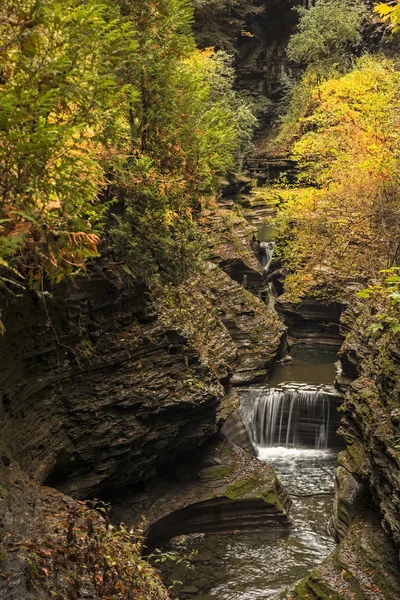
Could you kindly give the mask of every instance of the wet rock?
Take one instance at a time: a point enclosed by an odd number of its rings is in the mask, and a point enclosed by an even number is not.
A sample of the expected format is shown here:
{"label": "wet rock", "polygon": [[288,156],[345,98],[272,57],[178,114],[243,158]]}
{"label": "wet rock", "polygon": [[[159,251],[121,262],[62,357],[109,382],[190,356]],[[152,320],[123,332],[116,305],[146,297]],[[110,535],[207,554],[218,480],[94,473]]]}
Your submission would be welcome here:
{"label": "wet rock", "polygon": [[240,173],[232,173],[228,175],[227,180],[221,180],[220,183],[221,192],[224,197],[227,197],[241,193],[247,193],[251,188],[253,183],[252,179]]}
{"label": "wet rock", "polygon": [[343,341],[343,337],[340,331],[340,320],[343,307],[337,303],[326,304],[320,301],[310,298],[301,301],[296,303],[289,301],[283,296],[276,301],[275,306],[278,313],[282,315],[288,328],[288,334],[290,339],[294,342],[301,342],[302,344],[321,345],[333,347],[340,347]]}
{"label": "wet rock", "polygon": [[357,513],[356,507],[361,496],[367,492],[362,484],[356,480],[349,469],[348,457],[346,452],[342,452],[338,459],[340,463],[335,472],[335,495],[333,511],[333,515],[330,525],[330,529],[334,538],[338,542],[343,539],[348,532],[351,525]]}
{"label": "wet rock", "polygon": [[[192,461],[188,465],[193,478],[174,480],[173,470],[169,473],[165,480],[158,479],[153,481],[142,501],[135,512],[131,512],[134,493],[128,491],[113,503],[113,514],[116,522],[123,521],[129,528],[144,513],[149,524],[146,543],[150,550],[160,547],[170,539],[179,536],[179,540],[183,540],[182,535],[190,541],[192,534],[203,534],[269,527],[283,529],[289,526],[288,514],[291,502],[286,492],[279,483],[272,469],[263,464],[243,450],[228,443],[215,441],[205,448],[197,464]],[[207,463],[216,455],[223,464],[201,469],[202,463]],[[194,557],[194,561],[203,559],[201,554]],[[204,471],[207,477],[198,478]]]}
{"label": "wet rock", "polygon": [[183,588],[182,587],[181,593],[186,594],[196,594],[201,590],[197,587],[195,586],[187,586]]}
{"label": "wet rock", "polygon": [[383,532],[375,517],[370,513],[367,519],[358,518],[353,524],[349,532],[331,556],[327,559],[291,591],[283,597],[287,600],[319,600],[331,597],[337,600],[353,600],[358,597],[367,600],[397,600],[400,596],[400,568],[398,555],[393,544],[388,535]]}
{"label": "wet rock", "polygon": [[253,227],[257,227],[270,221],[275,216],[279,199],[275,191],[271,188],[253,188],[250,194],[245,195],[241,194],[235,199],[241,208],[241,211],[247,222]]}
{"label": "wet rock", "polygon": [[252,239],[254,235],[254,230],[243,217],[235,204],[227,209],[225,203],[212,209],[203,210],[202,217],[208,229],[209,245],[209,258],[234,280],[257,295],[265,294],[268,286],[265,272],[257,256],[258,247],[252,245]]}
{"label": "wet rock", "polygon": [[293,362],[293,358],[289,355],[285,355],[281,360],[275,361],[278,363],[285,365],[289,364]]}
{"label": "wet rock", "polygon": [[184,563],[180,563],[177,567],[172,573],[168,575],[168,577],[169,581],[174,582],[179,582],[184,583],[185,580],[187,576],[188,571],[188,567]]}
{"label": "wet rock", "polygon": [[250,437],[249,432],[242,418],[239,410],[236,410],[231,413],[224,423],[221,431],[223,436],[230,442],[249,452],[255,456],[256,454],[256,450]]}

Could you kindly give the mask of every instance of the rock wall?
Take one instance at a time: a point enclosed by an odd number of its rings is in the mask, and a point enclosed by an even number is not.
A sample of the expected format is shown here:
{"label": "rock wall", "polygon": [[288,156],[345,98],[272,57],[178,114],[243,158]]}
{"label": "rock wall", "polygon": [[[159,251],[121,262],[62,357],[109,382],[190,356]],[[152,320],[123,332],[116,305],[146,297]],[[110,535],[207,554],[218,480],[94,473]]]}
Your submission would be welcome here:
{"label": "rock wall", "polygon": [[238,88],[246,91],[258,102],[260,111],[265,117],[268,113],[266,100],[273,101],[279,98],[282,90],[281,80],[283,71],[296,68],[294,65],[289,65],[286,57],[286,44],[297,22],[297,14],[291,9],[300,1],[296,0],[247,0],[243,1],[225,0],[217,2],[213,0],[200,1],[194,0],[196,18],[194,28],[196,39],[201,47],[215,47],[226,51],[234,56]]}
{"label": "rock wall", "polygon": [[[60,287],[40,301],[32,293],[3,306],[3,319],[8,329],[0,344],[2,402],[0,406],[1,438],[5,453],[19,462],[20,466],[37,481],[48,484],[76,497],[88,497],[101,494],[107,489],[145,481],[181,456],[197,449],[218,430],[223,420],[233,408],[236,395],[230,391],[231,383],[244,383],[262,378],[278,350],[284,329],[277,318],[264,303],[212,263],[205,263],[202,270],[179,289],[166,286],[150,291],[139,285],[130,286],[112,273],[112,265],[106,265],[72,285]],[[245,236],[237,240],[241,256],[255,257]],[[239,256],[232,245],[231,259]]]}
{"label": "rock wall", "polygon": [[148,525],[146,536],[146,545],[152,550],[165,544],[173,537],[193,533],[211,533],[231,531],[252,531],[263,528],[273,528],[284,529],[290,526],[288,515],[291,504],[291,500],[280,484],[272,468],[263,464],[251,454],[227,440],[216,439],[211,440],[197,455],[193,455],[185,461],[174,465],[160,477],[153,480],[140,496],[134,494],[128,488],[124,494],[114,495],[112,504],[113,508],[112,515],[115,522],[123,522],[129,526],[133,525],[138,521],[139,515],[145,515]]}
{"label": "rock wall", "polygon": [[333,518],[331,524],[332,532],[339,543],[337,550],[292,591],[284,597],[295,600],[332,598],[336,600],[397,600],[400,596],[400,458],[398,450],[400,435],[400,356],[397,337],[389,330],[374,335],[368,328],[375,316],[383,307],[369,302],[366,306],[355,300],[352,307],[347,309],[342,317],[342,326],[348,333],[341,350],[341,380],[345,379],[347,392],[342,408],[342,424],[339,431],[346,442],[346,451],[339,455],[339,465],[336,472],[336,493]]}
{"label": "rock wall", "polygon": [[330,303],[317,300],[313,298],[306,298],[299,302],[294,302],[286,300],[284,296],[276,301],[275,305],[276,309],[283,318],[288,328],[288,337],[295,343],[301,343],[307,345],[315,345],[328,346],[340,348],[343,341],[343,337],[340,327],[340,320],[343,307],[338,303],[334,302]]}

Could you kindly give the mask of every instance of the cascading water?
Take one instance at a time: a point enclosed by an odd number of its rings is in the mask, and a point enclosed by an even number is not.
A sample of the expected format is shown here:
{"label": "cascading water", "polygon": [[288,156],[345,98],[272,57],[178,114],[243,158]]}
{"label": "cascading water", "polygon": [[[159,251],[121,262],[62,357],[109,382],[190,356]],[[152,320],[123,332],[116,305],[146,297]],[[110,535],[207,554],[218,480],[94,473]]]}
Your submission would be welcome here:
{"label": "cascading water", "polygon": [[[179,597],[184,600],[200,597],[212,600],[276,600],[284,589],[291,587],[326,557],[335,545],[328,532],[328,522],[332,511],[334,472],[337,451],[343,446],[336,433],[340,418],[336,408],[342,398],[333,386],[336,353],[306,348],[297,348],[292,352],[293,362],[276,364],[269,380],[270,387],[265,386],[239,389],[241,416],[247,427],[260,460],[273,467],[293,502],[290,512],[292,526],[289,530],[269,529],[215,536],[207,536],[195,546],[198,551],[194,569],[186,578],[185,585]],[[171,577],[176,578],[175,563],[171,568]]]}
{"label": "cascading water", "polygon": [[324,450],[335,445],[338,420],[336,409],[337,398],[332,389],[328,388],[292,384],[271,388],[252,388],[248,390],[241,404],[242,415],[256,448],[274,447],[295,448],[306,448]]}
{"label": "cascading water", "polygon": [[268,271],[273,257],[274,252],[275,244],[274,242],[269,241],[267,242],[260,242],[259,251],[260,261],[265,270]]}

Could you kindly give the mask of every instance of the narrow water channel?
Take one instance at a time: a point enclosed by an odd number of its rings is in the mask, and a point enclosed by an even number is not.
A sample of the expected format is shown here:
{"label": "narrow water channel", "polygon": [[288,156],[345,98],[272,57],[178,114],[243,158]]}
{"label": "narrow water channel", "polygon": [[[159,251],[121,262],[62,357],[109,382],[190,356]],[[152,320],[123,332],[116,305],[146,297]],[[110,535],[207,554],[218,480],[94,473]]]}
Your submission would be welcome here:
{"label": "narrow water channel", "polygon": [[[178,593],[180,600],[269,600],[304,576],[325,558],[334,547],[334,543],[328,533],[328,523],[332,512],[334,469],[337,447],[335,429],[337,424],[336,403],[332,388],[336,355],[332,352],[298,348],[293,353],[293,362],[288,365],[276,365],[267,386],[243,391],[242,404],[249,420],[255,416],[253,438],[257,446],[259,459],[271,465],[294,502],[291,511],[292,527],[287,531],[277,530],[235,533],[224,535],[208,535],[189,547],[197,552],[193,558],[194,568],[185,575],[185,583]],[[270,418],[274,419],[273,431],[263,435],[262,428],[270,426]],[[266,415],[266,423],[260,427],[260,422]],[[257,414],[257,402],[263,407]],[[326,410],[330,401],[330,412]],[[324,401],[325,409],[320,410]],[[308,411],[304,418],[303,410]]]}

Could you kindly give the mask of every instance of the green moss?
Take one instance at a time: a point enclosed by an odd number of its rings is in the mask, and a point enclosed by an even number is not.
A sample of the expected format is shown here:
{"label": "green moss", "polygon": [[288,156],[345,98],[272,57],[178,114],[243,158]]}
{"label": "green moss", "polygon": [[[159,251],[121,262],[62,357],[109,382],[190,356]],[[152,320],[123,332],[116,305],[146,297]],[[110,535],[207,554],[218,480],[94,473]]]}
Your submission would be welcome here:
{"label": "green moss", "polygon": [[359,475],[363,475],[365,472],[365,457],[362,444],[360,442],[356,442],[347,446],[347,451],[350,458],[350,462],[352,467],[353,472]]}
{"label": "green moss", "polygon": [[222,479],[229,476],[234,470],[234,465],[226,465],[220,466],[211,467],[201,470],[198,474],[199,479],[203,481],[205,480]]}
{"label": "green moss", "polygon": [[295,588],[294,592],[295,596],[294,597],[299,600],[342,600],[342,596],[338,595],[332,588],[327,586],[320,576],[318,569],[316,569],[311,572],[309,576],[300,582]]}
{"label": "green moss", "polygon": [[224,495],[233,500],[246,497],[250,497],[263,499],[265,503],[275,507],[280,511],[284,512],[284,509],[279,499],[276,486],[276,482],[263,479],[258,473],[254,473],[249,479],[243,480],[239,480],[227,486]]}
{"label": "green moss", "polygon": [[246,496],[252,493],[260,484],[260,478],[258,474],[254,473],[249,479],[243,480],[238,479],[235,483],[229,484],[223,494],[231,499],[237,499],[241,497]]}
{"label": "green moss", "polygon": [[277,491],[275,487],[274,488],[269,490],[266,494],[262,494],[262,498],[266,503],[274,506],[279,510],[283,512],[284,512],[284,508],[279,499]]}

